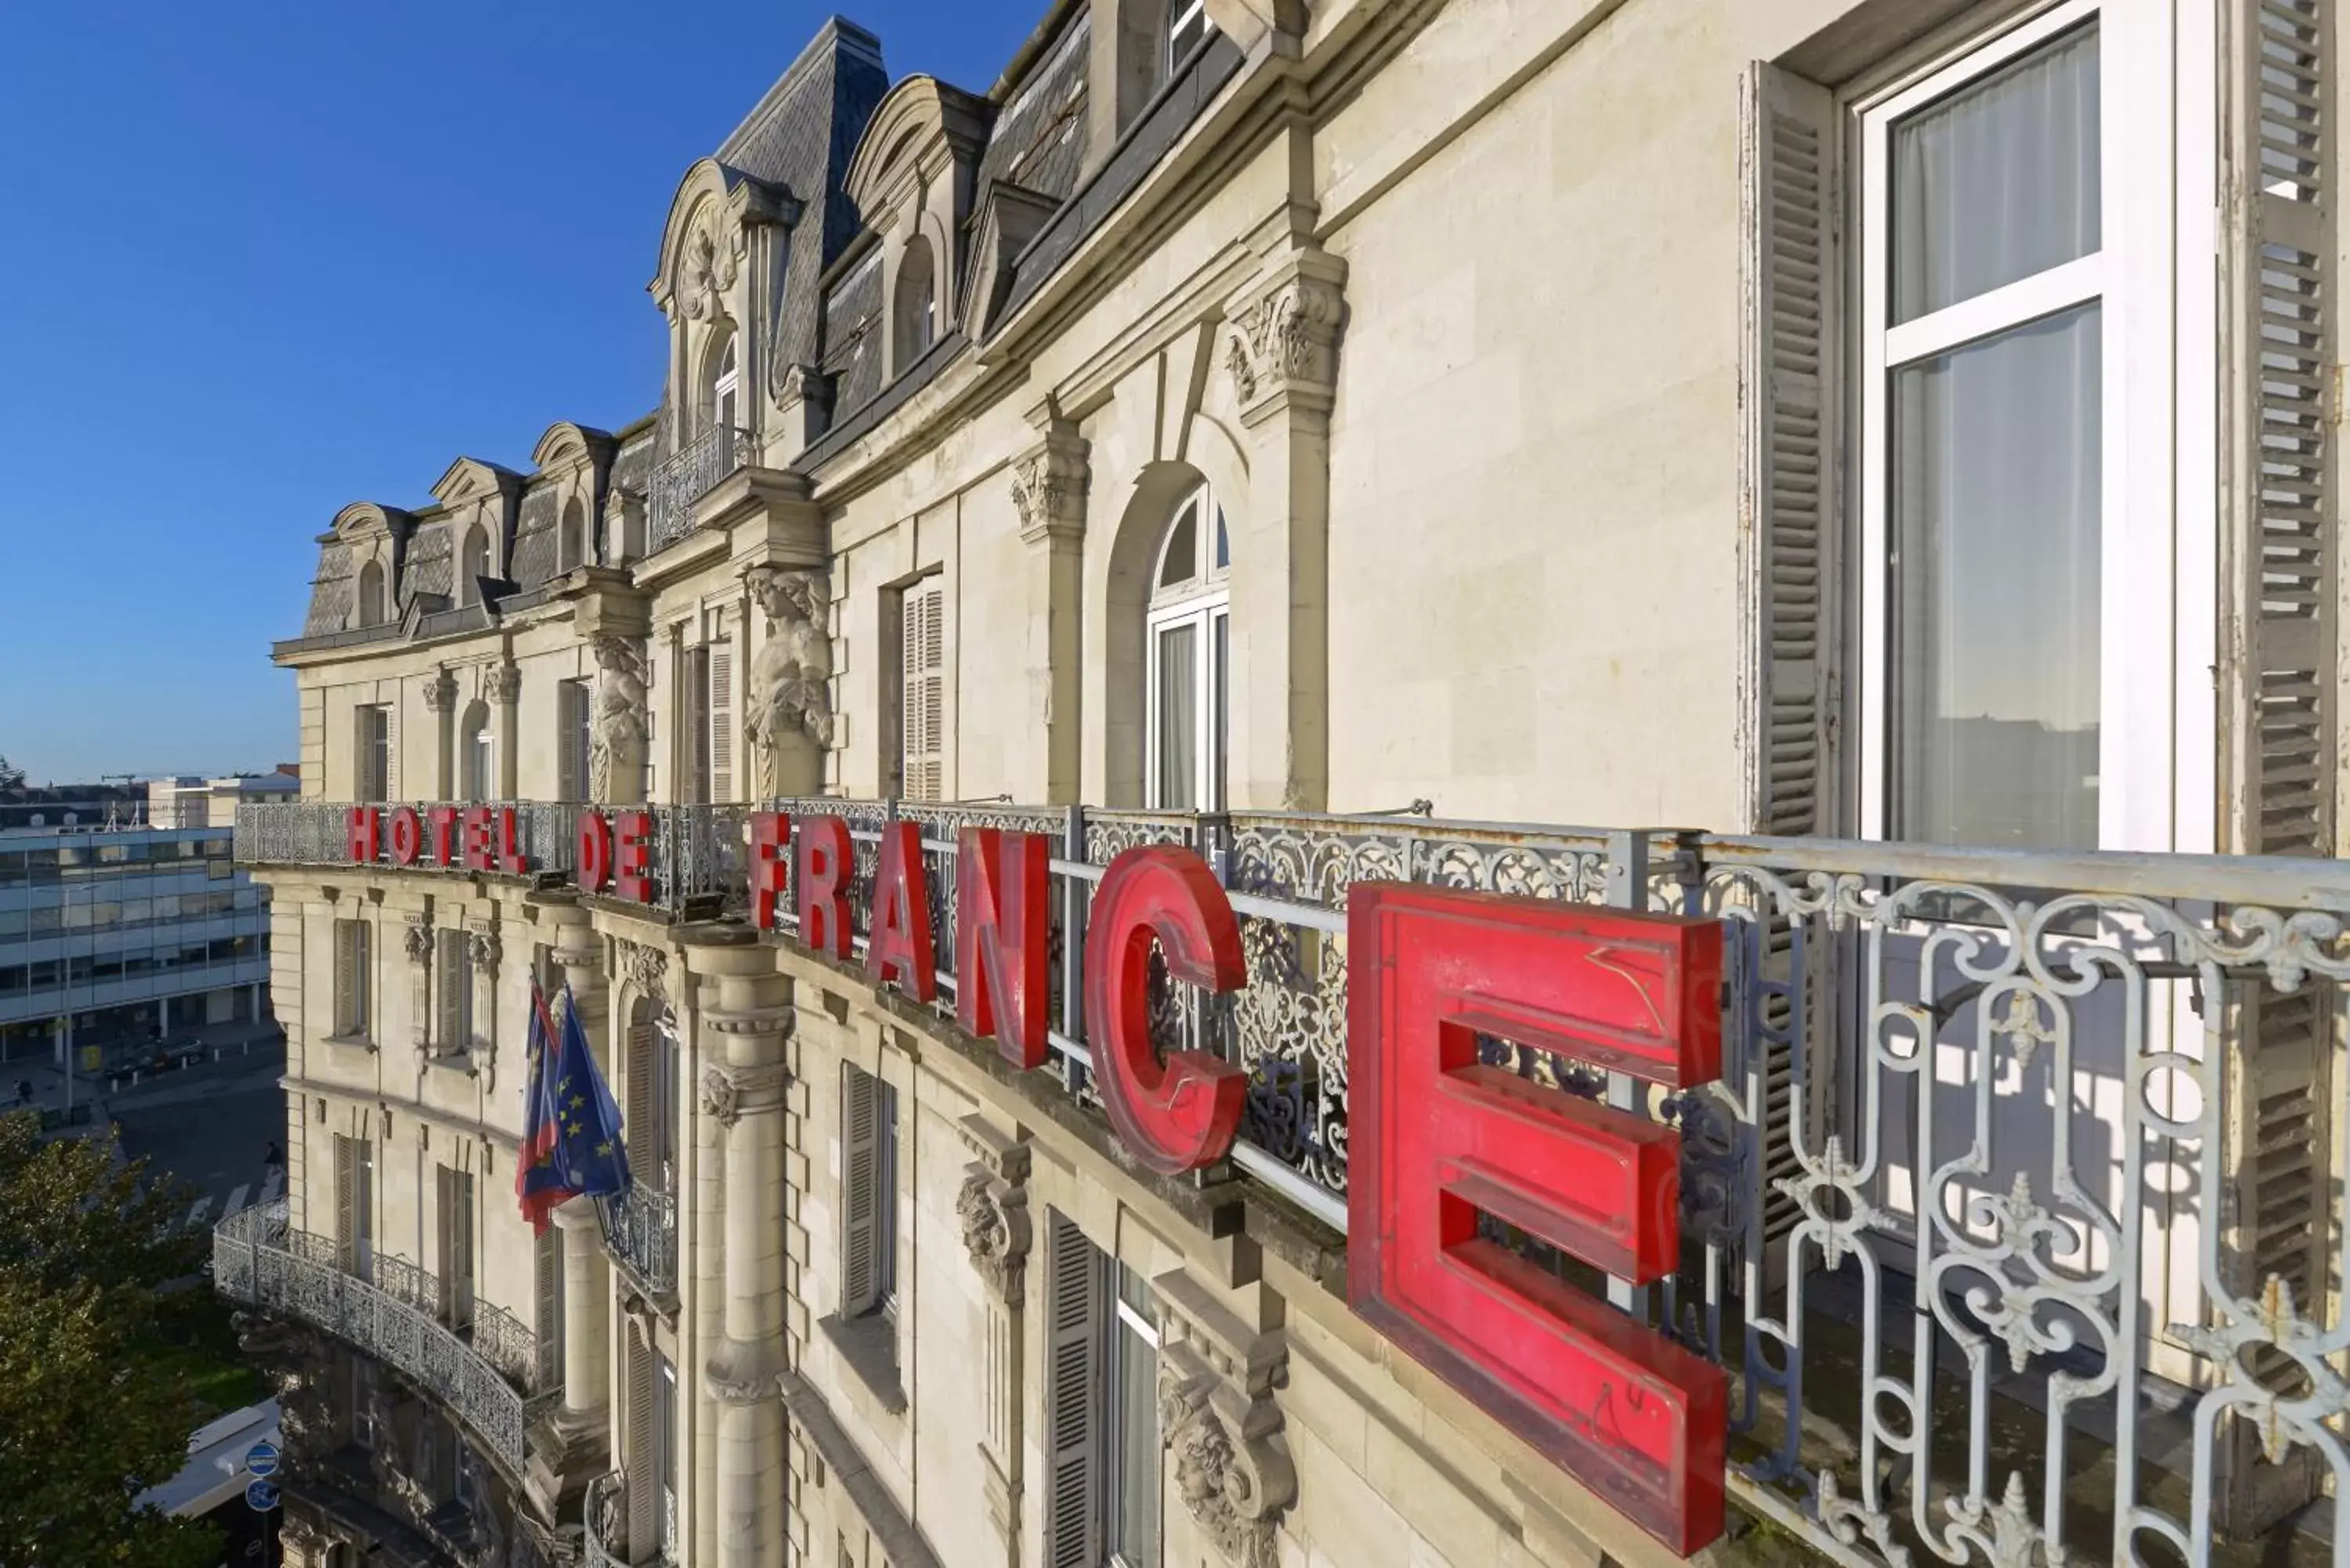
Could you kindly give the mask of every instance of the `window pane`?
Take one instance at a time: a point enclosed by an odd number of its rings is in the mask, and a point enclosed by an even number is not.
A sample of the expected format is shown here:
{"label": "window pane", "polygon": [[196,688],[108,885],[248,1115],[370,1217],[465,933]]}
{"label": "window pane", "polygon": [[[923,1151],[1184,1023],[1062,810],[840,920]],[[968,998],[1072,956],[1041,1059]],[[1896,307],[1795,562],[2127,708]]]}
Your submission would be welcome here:
{"label": "window pane", "polygon": [[1158,767],[1156,809],[1188,810],[1196,808],[1198,693],[1196,690],[1197,626],[1189,622],[1161,628],[1158,634]]}
{"label": "window pane", "polygon": [[1893,131],[1894,320],[1906,321],[2091,253],[2100,248],[2098,35],[2093,26],[2065,36],[1899,123]]}
{"label": "window pane", "polygon": [[1914,841],[2007,847],[2094,848],[2097,842],[2100,593],[2101,323],[2093,304],[1905,368],[1894,375],[1890,674],[1895,715],[1889,748],[1891,835]]}
{"label": "window pane", "polygon": [[1211,692],[1210,782],[1212,797],[1210,809],[1222,812],[1227,805],[1228,740],[1229,726],[1228,678],[1229,616],[1220,612],[1212,618],[1211,659]]}
{"label": "window pane", "polygon": [[1213,565],[1217,570],[1229,568],[1228,534],[1225,518],[1222,509],[1218,507],[1215,514],[1216,525]]}
{"label": "window pane", "polygon": [[1170,529],[1159,574],[1159,587],[1165,588],[1188,581],[1198,575],[1197,559],[1197,506],[1195,503],[1185,507]]}
{"label": "window pane", "polygon": [[[1118,1447],[1112,1545],[1120,1563],[1140,1568],[1156,1568],[1160,1562],[1159,1532],[1162,1454],[1157,1408],[1158,1358],[1155,1347],[1121,1315],[1113,1320]],[[1131,1272],[1120,1267],[1120,1295],[1125,1298]]]}

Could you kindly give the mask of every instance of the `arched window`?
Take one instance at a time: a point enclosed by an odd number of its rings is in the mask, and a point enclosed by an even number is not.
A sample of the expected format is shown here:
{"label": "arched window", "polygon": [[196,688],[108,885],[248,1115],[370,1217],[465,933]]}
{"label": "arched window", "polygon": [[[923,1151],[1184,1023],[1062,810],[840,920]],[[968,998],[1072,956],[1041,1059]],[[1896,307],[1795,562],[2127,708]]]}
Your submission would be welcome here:
{"label": "arched window", "polygon": [[1220,811],[1225,808],[1228,729],[1229,551],[1225,516],[1204,483],[1179,504],[1160,542],[1153,567],[1146,635],[1146,805],[1152,809]]}
{"label": "arched window", "polygon": [[482,595],[480,581],[489,574],[487,533],[482,525],[475,524],[467,530],[461,550],[456,587],[457,602],[461,607],[478,603]]}
{"label": "arched window", "polygon": [[709,408],[712,429],[733,430],[739,426],[738,410],[740,379],[736,340],[730,331],[713,358]]}
{"label": "arched window", "polygon": [[1170,0],[1167,52],[1164,69],[1170,77],[1207,38],[1214,29],[1206,14],[1204,0]]}
{"label": "arched window", "polygon": [[363,565],[359,575],[357,592],[357,625],[363,628],[382,625],[386,619],[386,599],[385,575],[380,563],[371,560]]}
{"label": "arched window", "polygon": [[935,263],[927,239],[918,235],[909,242],[899,266],[893,315],[896,354],[891,373],[901,374],[935,341],[936,292]]}
{"label": "arched window", "polygon": [[558,569],[567,573],[589,563],[585,513],[576,494],[566,503],[558,532]]}
{"label": "arched window", "polygon": [[460,784],[461,798],[470,802],[488,801],[496,797],[495,737],[489,706],[477,700],[467,706],[461,718],[458,733],[462,770]]}

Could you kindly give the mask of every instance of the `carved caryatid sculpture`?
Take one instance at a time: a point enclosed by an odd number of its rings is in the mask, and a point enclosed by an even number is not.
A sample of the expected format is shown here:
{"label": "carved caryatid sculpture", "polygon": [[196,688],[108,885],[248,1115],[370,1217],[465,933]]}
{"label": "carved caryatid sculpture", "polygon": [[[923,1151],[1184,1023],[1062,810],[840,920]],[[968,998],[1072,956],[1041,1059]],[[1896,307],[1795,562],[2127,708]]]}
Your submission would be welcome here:
{"label": "carved caryatid sculpture", "polygon": [[833,666],[826,627],[829,597],[827,578],[822,572],[755,566],[745,573],[745,582],[767,618],[767,633],[751,667],[745,729],[760,758],[760,791],[770,797],[787,794],[782,763],[783,742],[795,732],[802,735],[820,752],[830,745],[833,729],[829,680]]}
{"label": "carved caryatid sculpture", "polygon": [[634,640],[615,635],[598,635],[590,643],[600,671],[591,722],[590,757],[592,798],[599,802],[626,804],[640,798],[648,732],[647,700],[648,672],[645,653]]}

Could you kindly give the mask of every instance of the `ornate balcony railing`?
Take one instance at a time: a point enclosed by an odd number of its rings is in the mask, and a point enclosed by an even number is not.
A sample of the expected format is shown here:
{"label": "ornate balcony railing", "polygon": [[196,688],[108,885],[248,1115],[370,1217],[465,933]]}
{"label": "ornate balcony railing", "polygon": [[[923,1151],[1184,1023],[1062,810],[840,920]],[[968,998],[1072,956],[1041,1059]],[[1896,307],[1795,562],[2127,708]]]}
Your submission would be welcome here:
{"label": "ornate balcony railing", "polygon": [[674,1295],[677,1282],[677,1202],[673,1195],[638,1180],[628,1192],[604,1201],[604,1231],[608,1249],[648,1293],[655,1296]]}
{"label": "ornate balcony railing", "polygon": [[[772,803],[847,818],[858,853],[849,908],[861,950],[880,829],[895,817],[920,822],[942,1012],[953,1008],[956,833],[984,825],[1053,837],[1051,1044],[1060,1083],[1092,1103],[1082,992],[1087,909],[1108,861],[1135,844],[1182,843],[1201,852],[1232,896],[1248,962],[1244,987],[1216,998],[1159,978],[1151,1012],[1163,1043],[1220,1052],[1251,1076],[1235,1168],[1336,1233],[1348,1225],[1347,893],[1357,881],[1395,880],[1719,919],[1727,938],[1723,1076],[1670,1096],[1497,1038],[1481,1042],[1487,1063],[1669,1122],[1680,1133],[1683,1268],[1648,1291],[1604,1281],[1505,1227],[1488,1231],[1544,1268],[1580,1280],[1728,1369],[1732,1381],[1732,1495],[1837,1563],[2221,1560],[2269,1521],[2350,1477],[2350,1328],[2336,1307],[2345,1285],[2344,1111],[2334,1082],[2350,998],[2350,863],[2243,857],[2002,852],[1887,844],[1272,813],[1222,815],[829,800]],[[743,909],[746,807],[661,807],[660,901],[672,915]],[[2297,1527],[2333,1532],[2332,1512],[2310,1509]]]}
{"label": "ornate balcony railing", "polygon": [[[342,866],[350,864],[350,803],[296,801],[251,804],[240,807],[233,853],[236,862],[247,865]],[[529,864],[529,874],[567,876],[574,869],[579,805],[568,803],[516,801],[484,803],[494,814],[511,807],[515,815],[515,846]],[[463,820],[452,826],[451,863],[442,867],[435,855],[434,827],[428,814],[442,802],[382,802],[376,865],[400,866],[390,825],[391,815],[404,805],[417,812],[424,832],[421,848],[404,868],[459,876],[478,875],[465,865]],[[498,848],[498,818],[492,815],[492,853]]]}
{"label": "ornate balcony railing", "polygon": [[667,1564],[675,1562],[674,1542],[678,1537],[674,1490],[661,1489],[662,1513],[657,1543],[641,1556],[632,1554],[630,1544],[629,1484],[625,1471],[613,1470],[590,1481],[585,1495],[583,1512],[584,1568],[644,1568],[650,1564]]}
{"label": "ornate balcony railing", "polygon": [[648,484],[648,553],[656,553],[691,532],[694,525],[693,506],[700,498],[748,462],[754,446],[748,431],[719,425],[701,435],[654,470]]}
{"label": "ornate balcony railing", "polygon": [[228,1300],[309,1324],[394,1369],[449,1408],[515,1474],[523,1469],[526,1427],[546,1396],[531,1391],[537,1363],[534,1337],[508,1314],[475,1303],[469,1330],[453,1329],[442,1320],[439,1281],[405,1259],[376,1258],[369,1267],[372,1279],[361,1279],[343,1270],[333,1240],[288,1229],[286,1207],[283,1200],[242,1211],[221,1222],[213,1231],[213,1285]]}

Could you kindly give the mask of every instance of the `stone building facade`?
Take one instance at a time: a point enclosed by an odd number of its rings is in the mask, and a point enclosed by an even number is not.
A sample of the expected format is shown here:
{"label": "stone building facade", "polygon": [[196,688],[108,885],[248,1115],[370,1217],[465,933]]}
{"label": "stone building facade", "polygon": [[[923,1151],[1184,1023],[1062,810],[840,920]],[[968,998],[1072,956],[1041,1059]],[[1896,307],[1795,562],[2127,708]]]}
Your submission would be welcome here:
{"label": "stone building facade", "polygon": [[[276,650],[299,694],[301,805],[249,808],[238,848],[272,888],[272,992],[289,1034],[287,1210],[223,1234],[224,1288],[316,1329],[452,1431],[464,1456],[401,1517],[492,1498],[473,1552],[770,1568],[1408,1568],[1661,1562],[1676,1556],[1559,1455],[1615,1439],[1605,1411],[1513,1426],[1349,1308],[1345,898],[1378,876],[1602,903],[1753,898],[1732,1061],[1720,1100],[1607,1098],[1672,1116],[1690,1150],[1684,1237],[1711,1249],[1663,1296],[1617,1282],[1616,1303],[1713,1354],[1789,1430],[1732,1446],[1735,1506],[1860,1563],[1909,1548],[2005,1563],[2062,1533],[2062,1444],[1981,1462],[1914,1509],[1881,1464],[1939,1397],[1931,1365],[1835,1425],[1801,1421],[1804,1313],[1877,1329],[1924,1314],[1853,1256],[1910,1271],[1955,1248],[2007,1309],[1933,1307],[1988,1401],[1987,1335],[2064,1428],[2054,1369],[2095,1326],[2109,1372],[2225,1401],[2208,1477],[2181,1464],[2089,1516],[2092,1556],[2137,1531],[2252,1537],[2329,1487],[2339,1402],[2289,1441],[2240,1417],[2277,1393],[2248,1344],[2302,1357],[2291,1302],[2328,1322],[2339,1271],[2297,1209],[2331,1191],[2339,1009],[2229,989],[2341,980],[2341,956],[2292,913],[2350,908],[2334,868],[2338,746],[2331,0],[1057,0],[985,93],[888,73],[879,39],[832,21],[673,197],[649,286],[670,333],[660,403],[619,431],[556,423],[521,470],[461,457],[416,508],[355,502],[323,534],[307,625]],[[892,823],[946,867],[965,826],[1054,835],[1053,1064],[1029,1072],[857,961],[746,919],[758,805],[847,821],[862,887]],[[1253,1076],[1243,1145],[1206,1171],[1154,1175],[1102,1115],[1073,959],[1084,901],[1118,850],[1158,840],[1200,847],[1243,906],[1250,987],[1225,1013],[1154,973],[1154,1028],[1222,1042]],[[2171,1054],[2210,1099],[2155,1127],[2101,1062],[2108,1126],[2209,1144],[2179,1180],[2215,1200],[2131,1220],[2135,1165],[2036,1134],[2033,1174],[1926,1161],[1943,1078],[1824,1003],[1829,943],[1879,920],[1924,1028],[1965,1030],[2026,1075],[2067,1029]],[[1921,926],[1976,917],[1870,899],[1933,877],[2165,903],[2170,968],[2115,970],[2124,1011],[2022,962],[1942,993]],[[637,1190],[535,1239],[513,1210],[531,977],[568,993],[626,1111]],[[288,1537],[317,1564],[391,1529],[297,1463]],[[2097,1264],[2024,1282],[1984,1237],[2065,1224]],[[351,850],[348,806],[405,802],[456,849]],[[579,863],[578,812],[646,811],[608,888]],[[1988,896],[2020,951],[2080,934]],[[1499,1060],[1563,1094],[1578,1071],[1501,1042]],[[436,803],[510,804],[495,846]],[[1859,1293],[1762,1305],[1814,1268]],[[2279,916],[2221,930],[2214,903]]]}

